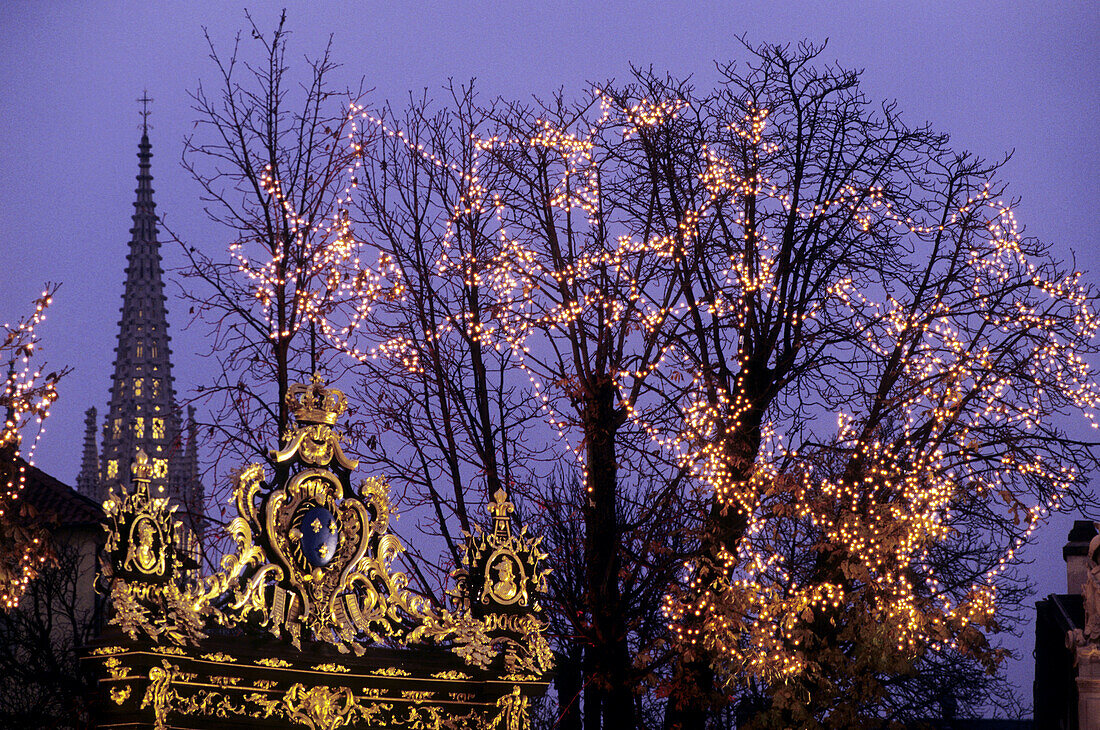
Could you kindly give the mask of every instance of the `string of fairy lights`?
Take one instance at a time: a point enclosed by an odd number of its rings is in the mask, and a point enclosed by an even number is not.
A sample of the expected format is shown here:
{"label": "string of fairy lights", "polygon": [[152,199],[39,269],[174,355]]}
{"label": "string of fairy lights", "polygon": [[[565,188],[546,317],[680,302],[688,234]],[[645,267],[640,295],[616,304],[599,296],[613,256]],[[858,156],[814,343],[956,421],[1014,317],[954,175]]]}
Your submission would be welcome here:
{"label": "string of fairy lights", "polygon": [[3,428],[0,432],[0,456],[4,461],[0,469],[5,478],[0,499],[0,522],[6,538],[0,558],[0,604],[5,610],[16,607],[33,579],[49,558],[48,547],[41,531],[19,519],[21,498],[26,485],[26,464],[33,464],[33,456],[50,410],[58,395],[56,388],[60,373],[45,374],[34,363],[38,341],[36,330],[44,319],[55,289],[48,287],[35,301],[33,313],[15,324],[4,323],[0,350],[8,367],[1,404],[5,411]]}
{"label": "string of fairy lights", "polygon": [[[605,328],[624,327],[655,345],[646,359],[612,373],[620,395],[635,392],[631,385],[657,377],[670,384],[687,372],[678,394],[679,421],[656,420],[648,405],[620,396],[630,420],[720,501],[748,519],[735,553],[721,551],[716,574],[685,563],[682,591],[670,591],[661,607],[676,640],[717,650],[731,675],[788,678],[804,672],[810,660],[802,650],[814,618],[859,603],[901,654],[958,646],[960,635],[989,626],[996,608],[997,576],[1011,565],[1017,551],[1081,475],[1042,448],[1018,453],[983,440],[992,432],[1035,433],[1046,415],[1067,404],[1094,424],[1100,389],[1079,347],[1094,340],[1100,322],[1079,272],[1053,279],[1024,253],[1013,211],[986,186],[959,202],[942,221],[929,223],[899,212],[884,185],[842,185],[825,199],[796,204],[782,183],[722,151],[722,143],[700,145],[698,181],[705,193],[702,204],[683,212],[672,234],[606,236],[607,243],[552,259],[541,239],[523,231],[518,203],[482,179],[483,166],[502,153],[543,155],[551,181],[546,207],[554,216],[580,215],[592,231],[604,229],[601,175],[610,174],[597,150],[672,124],[691,105],[683,99],[646,100],[624,107],[601,93],[598,116],[577,132],[540,118],[530,137],[471,136],[475,153],[468,168],[447,161],[358,105],[349,109],[347,139],[355,156],[333,215],[312,232],[270,174],[264,185],[302,247],[313,232],[325,242],[301,259],[309,276],[326,282],[325,293],[302,292],[293,318],[312,321],[329,341],[356,359],[383,358],[420,373],[419,342],[404,334],[363,346],[355,338],[380,300],[396,301],[409,293],[396,260],[384,252],[368,267],[348,216],[363,169],[367,131],[406,147],[409,154],[450,173],[460,189],[445,224],[435,272],[489,292],[492,316],[482,320],[465,313],[424,334],[438,343],[455,331],[515,358],[552,426],[584,469],[584,443],[572,435],[575,421],[559,410],[554,374],[533,355],[548,339],[595,321]],[[780,247],[741,214],[731,220],[754,244],[751,255],[728,255],[718,290],[692,300],[651,297],[636,270],[643,257],[676,265],[719,205],[749,198],[807,223],[833,217],[862,232],[889,230],[918,242],[966,230],[958,287],[921,301],[900,299],[839,275],[806,310],[790,314],[792,325],[809,326],[835,310],[862,324],[862,349],[882,362],[905,345],[892,408],[898,430],[889,437],[865,431],[865,414],[839,411],[832,442],[837,450],[858,455],[863,468],[856,478],[838,477],[786,442],[780,423],[765,421],[759,451],[746,479],[720,434],[736,433],[753,404],[743,391],[731,393],[698,368],[698,355],[661,332],[694,311],[741,331],[753,301],[774,304],[782,297]],[[951,586],[934,571],[929,558],[932,546],[949,540],[955,528],[953,506],[963,491],[1004,500],[1006,510],[1024,526],[993,568],[968,586]],[[839,576],[807,580],[788,563],[777,524],[800,525],[843,553]],[[276,291],[292,278],[281,255],[259,263],[235,248],[230,251],[269,316]],[[726,127],[758,163],[784,151],[781,142],[769,136],[770,110],[751,106],[740,121]],[[488,214],[495,220],[495,251],[475,256],[454,243],[463,219]],[[1050,497],[1028,505],[1018,483],[1042,483]],[[336,322],[330,301],[351,302]]]}

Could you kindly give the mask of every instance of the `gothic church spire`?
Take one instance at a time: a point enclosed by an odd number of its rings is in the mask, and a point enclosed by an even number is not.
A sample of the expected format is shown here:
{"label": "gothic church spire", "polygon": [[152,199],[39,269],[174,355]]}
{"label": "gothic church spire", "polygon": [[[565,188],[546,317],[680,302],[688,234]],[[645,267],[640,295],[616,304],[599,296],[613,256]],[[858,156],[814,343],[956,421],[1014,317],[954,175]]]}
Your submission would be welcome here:
{"label": "gothic church spire", "polygon": [[131,476],[131,465],[139,448],[146,453],[152,466],[151,492],[156,496],[171,496],[181,503],[181,516],[192,515],[192,527],[197,527],[202,511],[202,488],[198,481],[196,460],[185,450],[182,423],[176,401],[171,368],[166,301],[151,172],[151,146],[148,135],[148,96],[140,100],[143,104],[142,138],[139,144],[137,184],[118,337],[107,417],[104,424],[100,482],[95,499],[102,502],[112,488],[128,488]]}

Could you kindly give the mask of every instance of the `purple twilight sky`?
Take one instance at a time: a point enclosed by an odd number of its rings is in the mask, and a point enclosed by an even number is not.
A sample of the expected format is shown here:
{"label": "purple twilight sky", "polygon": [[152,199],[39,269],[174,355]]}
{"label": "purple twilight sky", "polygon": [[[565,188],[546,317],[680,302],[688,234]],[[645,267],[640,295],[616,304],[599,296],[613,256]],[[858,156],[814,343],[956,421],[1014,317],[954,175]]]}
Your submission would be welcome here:
{"label": "purple twilight sky", "polygon": [[[1027,233],[1052,242],[1065,259],[1075,252],[1079,266],[1100,283],[1100,260],[1090,211],[1100,197],[1095,171],[1100,167],[1100,7],[1092,3],[929,1],[914,3],[733,0],[686,3],[610,1],[602,2],[387,2],[289,2],[290,60],[320,51],[331,32],[342,78],[351,83],[364,76],[374,104],[388,98],[398,105],[425,88],[438,97],[448,77],[463,82],[476,76],[482,95],[525,98],[563,88],[571,95],[581,95],[593,81],[627,77],[630,63],[694,77],[699,88],[714,83],[713,61],[745,58],[736,35],[755,43],[830,39],[825,58],[865,70],[862,89],[874,100],[895,99],[910,124],[925,122],[951,134],[954,145],[991,158],[1016,150],[1003,175],[1022,202],[1015,210]],[[37,450],[36,464],[65,481],[76,483],[86,407],[106,408],[137,170],[138,99],[147,88],[152,104],[153,173],[158,212],[183,239],[211,248],[223,245],[225,233],[204,220],[196,186],[179,167],[181,141],[194,121],[187,94],[202,79],[216,86],[202,30],[205,25],[222,51],[245,22],[243,6],[218,0],[179,2],[98,2],[10,0],[0,5],[0,206],[9,221],[0,230],[0,322],[22,317],[45,281],[63,283],[41,332],[48,363],[73,365]],[[187,329],[182,302],[169,298],[176,389],[184,396],[209,377],[202,332]],[[1040,530],[1038,544],[1025,552],[1039,596],[1066,589],[1060,549],[1073,517],[1060,515]],[[1030,625],[1015,644],[1025,657],[1010,668],[1013,679],[1030,695]],[[253,15],[262,29],[273,28],[282,4],[258,3]],[[177,250],[164,247],[166,270],[183,263]]]}

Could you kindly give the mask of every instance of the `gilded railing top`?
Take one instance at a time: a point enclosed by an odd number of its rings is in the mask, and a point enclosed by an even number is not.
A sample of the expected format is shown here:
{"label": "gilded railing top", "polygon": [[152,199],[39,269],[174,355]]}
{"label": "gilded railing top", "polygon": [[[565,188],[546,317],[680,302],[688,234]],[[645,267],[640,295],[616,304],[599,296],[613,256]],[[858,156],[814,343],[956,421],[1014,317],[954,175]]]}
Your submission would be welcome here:
{"label": "gilded railing top", "polygon": [[370,643],[405,645],[430,642],[448,646],[471,667],[499,669],[501,675],[540,677],[550,668],[551,656],[537,598],[545,588],[544,554],[525,528],[512,532],[513,506],[502,489],[488,506],[493,526],[467,537],[462,567],[455,574],[456,605],[451,611],[410,590],[408,577],[393,566],[404,547],[388,527],[391,514],[388,483],[373,476],[352,487],[350,476],[357,463],[344,455],[334,425],[347,404],[341,392],[327,389],[317,375],[310,384],[294,384],[286,396],[295,421],[272,456],[282,467],[275,483],[266,482],[263,466],[253,463],[239,474],[233,487],[236,513],[227,530],[236,548],[223,558],[220,571],[196,580],[185,574],[175,550],[173,507],[167,500],[150,498],[138,455],[132,494],[112,494],[105,505],[108,516],[108,558],[104,570],[112,579],[113,623],[132,639],[145,637],[186,647],[202,641],[211,626],[260,625],[300,649],[308,642],[333,645],[340,651],[361,654]]}

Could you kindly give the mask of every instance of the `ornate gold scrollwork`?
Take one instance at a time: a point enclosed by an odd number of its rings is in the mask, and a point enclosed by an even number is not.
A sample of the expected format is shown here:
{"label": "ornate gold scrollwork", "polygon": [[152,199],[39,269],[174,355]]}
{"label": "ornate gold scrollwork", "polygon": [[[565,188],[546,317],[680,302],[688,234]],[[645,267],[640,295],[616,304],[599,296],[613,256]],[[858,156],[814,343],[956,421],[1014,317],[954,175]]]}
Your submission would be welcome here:
{"label": "ornate gold scrollwork", "polygon": [[283,702],[288,718],[298,724],[308,725],[312,730],[334,730],[347,724],[354,720],[359,705],[354,694],[349,688],[343,687],[334,689],[326,686],[315,686],[308,689],[301,684],[293,684],[284,697]]}
{"label": "ornate gold scrollwork", "polygon": [[187,588],[181,589],[181,569],[194,568],[181,558],[176,541],[176,531],[180,523],[174,519],[175,506],[166,498],[151,498],[149,491],[152,470],[145,452],[138,450],[133,467],[133,492],[112,493],[103,506],[108,519],[105,573],[113,582],[111,598],[115,611],[111,621],[133,639],[143,634],[157,640],[163,637],[177,644],[187,643],[203,638],[203,610]]}
{"label": "ornate gold scrollwork", "polygon": [[[488,506],[493,528],[467,537],[452,610],[435,606],[409,588],[408,576],[393,567],[404,546],[390,530],[391,508],[387,482],[372,476],[353,489],[349,476],[357,463],[344,455],[332,426],[345,406],[344,396],[315,378],[310,385],[294,385],[286,397],[296,423],[282,438],[283,448],[272,453],[277,479],[268,484],[262,465],[251,465],[238,474],[233,491],[237,514],[227,527],[236,549],[222,558],[220,571],[204,578],[185,580],[175,553],[173,510],[167,500],[149,498],[145,459],[134,472],[135,493],[113,496],[107,501],[110,565],[115,580],[113,622],[131,637],[166,638],[178,645],[199,643],[209,621],[231,628],[249,622],[286,637],[298,648],[305,639],[361,654],[369,641],[411,644],[426,640],[447,645],[471,667],[496,670],[499,676],[536,681],[552,666],[538,596],[545,588],[544,554],[523,526],[514,534],[511,524],[516,507],[500,489]],[[150,670],[141,708],[152,708],[158,728],[165,726],[167,714],[279,717],[320,730],[370,719],[383,710],[396,726],[436,727],[443,716],[455,721],[455,727],[485,727],[492,712],[478,710],[462,717],[428,705],[413,706],[403,721],[380,701],[359,701],[350,689],[294,684],[284,693],[254,682],[254,693],[226,694],[239,686],[235,678],[209,678],[215,689],[173,689],[172,683],[191,681],[166,659]],[[517,689],[497,704],[498,718],[507,730],[526,729],[527,698]],[[397,680],[411,675],[404,668],[384,667],[371,672]],[[412,689],[401,695],[418,703],[432,700],[431,691]],[[254,662],[264,667],[291,667],[283,659],[265,658]],[[347,673],[342,664],[314,664],[315,671]],[[107,656],[116,679],[126,679],[119,659]],[[470,674],[448,670],[432,677],[471,680]],[[155,646],[161,654],[186,654],[179,646]],[[233,663],[227,654],[207,653],[207,660]],[[114,647],[92,653],[122,652]]]}
{"label": "ornate gold scrollwork", "polygon": [[115,687],[110,689],[110,697],[113,702],[120,706],[127,701],[131,693],[131,688],[128,684],[121,687]]}
{"label": "ornate gold scrollwork", "polygon": [[503,489],[497,491],[487,508],[493,520],[492,532],[486,533],[475,527],[475,535],[468,535],[461,567],[455,574],[458,584],[455,594],[459,604],[458,613],[425,618],[418,630],[439,640],[450,639],[455,652],[471,665],[488,668],[498,656],[503,656],[504,669],[510,673],[541,676],[552,667],[552,653],[544,636],[545,624],[540,618],[541,608],[532,598],[545,590],[545,579],[550,570],[541,566],[546,555],[539,547],[540,539],[530,539],[524,526],[516,536],[512,531],[511,515],[515,508]]}
{"label": "ornate gold scrollwork", "polygon": [[257,664],[270,667],[286,668],[292,666],[290,663],[278,658],[262,658],[256,661]]}
{"label": "ornate gold scrollwork", "polygon": [[494,726],[500,730],[529,730],[530,725],[529,716],[529,699],[522,695],[518,685],[513,685],[512,692],[499,698],[495,706],[502,710],[494,719]]}
{"label": "ornate gold scrollwork", "polygon": [[241,472],[234,491],[238,515],[229,527],[238,551],[223,558],[221,573],[204,580],[204,589],[194,603],[204,606],[232,590],[232,599],[223,610],[210,612],[216,619],[229,625],[254,615],[275,634],[285,634],[298,648],[303,635],[335,645],[341,651],[363,652],[363,640],[402,639],[404,616],[418,620],[428,609],[428,601],[408,590],[408,578],[390,567],[403,548],[396,536],[388,533],[391,510],[385,480],[369,478],[353,491],[348,477],[357,464],[342,453],[339,435],[331,429],[346,402],[338,391],[325,389],[317,376],[310,385],[295,384],[288,392],[287,402],[297,424],[284,436],[282,450],[272,452],[273,461],[284,466],[280,483],[267,486],[261,465],[253,465]]}
{"label": "ornate gold scrollwork", "polygon": [[223,722],[236,718],[267,719],[283,719],[289,725],[305,726],[314,730],[333,730],[352,725],[399,728],[451,728],[455,730],[526,729],[526,725],[507,724],[516,716],[511,699],[496,705],[502,710],[494,717],[485,709],[475,708],[463,714],[430,703],[430,699],[416,700],[402,707],[392,702],[357,696],[349,687],[308,686],[295,682],[285,693],[249,692],[234,693],[230,690],[199,688],[183,695],[172,687],[175,677],[170,673],[163,675],[155,667],[156,691],[150,686],[141,708],[152,707],[155,713],[154,728],[166,730],[169,715],[216,718]]}
{"label": "ornate gold scrollwork", "polygon": [[148,675],[149,683],[141,704],[141,710],[150,706],[153,710],[156,730],[164,730],[167,726],[167,717],[171,704],[170,690],[174,675],[178,671],[178,667],[172,665],[166,660],[162,660],[162,666],[150,668]]}

